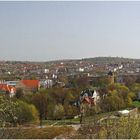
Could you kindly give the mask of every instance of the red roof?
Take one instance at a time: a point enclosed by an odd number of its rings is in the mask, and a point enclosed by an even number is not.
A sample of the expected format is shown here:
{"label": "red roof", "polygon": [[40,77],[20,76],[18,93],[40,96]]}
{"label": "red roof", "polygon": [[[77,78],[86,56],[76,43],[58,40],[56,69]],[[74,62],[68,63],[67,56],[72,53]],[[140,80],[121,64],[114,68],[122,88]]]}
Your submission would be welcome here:
{"label": "red roof", "polygon": [[93,99],[89,97],[85,97],[83,101],[84,103],[93,104],[94,104],[94,99]]}
{"label": "red roof", "polygon": [[6,91],[7,92],[11,92],[12,88],[15,93],[16,89],[16,88],[8,85],[6,84],[0,84],[0,90]]}
{"label": "red roof", "polygon": [[38,88],[39,86],[39,80],[22,80],[21,83],[22,83],[27,87],[31,89]]}

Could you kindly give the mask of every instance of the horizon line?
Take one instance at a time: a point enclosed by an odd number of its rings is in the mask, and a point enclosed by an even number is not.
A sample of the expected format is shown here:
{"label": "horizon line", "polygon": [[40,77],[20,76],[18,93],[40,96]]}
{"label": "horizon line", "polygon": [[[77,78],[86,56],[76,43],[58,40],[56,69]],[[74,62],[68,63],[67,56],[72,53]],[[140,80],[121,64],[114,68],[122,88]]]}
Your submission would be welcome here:
{"label": "horizon line", "polygon": [[2,61],[17,62],[48,62],[63,61],[76,61],[80,60],[78,61],[83,60],[89,59],[100,58],[119,58],[128,59],[132,59],[139,60],[140,58],[129,57],[115,56],[97,56],[95,57],[90,57],[76,58],[70,58],[58,59],[44,60],[18,60],[10,59],[12,60],[6,59],[8,60],[4,59],[0,59],[0,63]]}

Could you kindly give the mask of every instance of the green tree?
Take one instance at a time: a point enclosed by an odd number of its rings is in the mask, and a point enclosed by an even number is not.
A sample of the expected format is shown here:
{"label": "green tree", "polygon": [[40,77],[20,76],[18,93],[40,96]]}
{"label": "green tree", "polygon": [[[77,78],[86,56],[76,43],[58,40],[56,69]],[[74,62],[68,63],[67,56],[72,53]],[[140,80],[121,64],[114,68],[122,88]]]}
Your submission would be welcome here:
{"label": "green tree", "polygon": [[140,130],[139,132],[140,126],[140,118],[130,117],[124,117],[112,119],[108,118],[110,117],[108,116],[109,117],[104,120],[100,121],[100,124],[99,121],[91,122],[89,124],[83,125],[81,127],[78,131],[78,135],[70,137],[71,138],[75,138],[80,139],[78,138],[89,139],[139,139],[140,137]]}
{"label": "green tree", "polygon": [[32,97],[32,102],[38,110],[39,112],[40,126],[42,126],[42,119],[45,119],[47,111],[47,108],[48,102],[46,94],[40,93],[36,94]]}
{"label": "green tree", "polygon": [[15,126],[17,124],[17,120],[18,118],[17,113],[18,103],[15,101],[14,101],[8,97],[4,96],[0,96],[0,125],[3,126],[4,126],[6,122],[9,122]]}
{"label": "green tree", "polygon": [[12,126],[16,126],[18,123],[21,124],[28,122],[30,122],[34,121],[34,122],[38,121],[38,113],[35,107],[33,106],[35,105],[27,104],[27,103],[20,100],[15,100],[14,98],[14,100],[10,98],[4,96],[0,96],[0,119],[1,125],[4,125],[4,123],[10,123],[14,125]]}
{"label": "green tree", "polygon": [[108,88],[109,90],[109,95],[113,95],[113,94],[119,97],[119,99],[120,97],[122,101],[122,98],[125,104],[125,107],[128,107],[132,105],[132,100],[133,100],[135,96],[133,92],[131,92],[131,90],[129,88],[122,84],[117,83],[117,84],[110,85]]}
{"label": "green tree", "polygon": [[24,96],[24,92],[22,88],[17,88],[16,90],[16,94],[15,95],[17,99],[18,97],[18,99],[23,97]]}
{"label": "green tree", "polygon": [[18,105],[17,115],[18,119],[18,123],[21,124],[29,122],[38,122],[39,118],[39,115],[37,110],[34,105],[30,104],[27,103],[20,100],[17,101]]}
{"label": "green tree", "polygon": [[70,104],[65,104],[64,106],[65,116],[68,118],[72,118],[76,115],[75,114],[73,106],[69,105]]}
{"label": "green tree", "polygon": [[83,89],[89,86],[90,85],[89,80],[89,78],[87,77],[81,77],[79,78],[78,78],[76,82],[77,82],[77,86],[80,88],[84,88]]}
{"label": "green tree", "polygon": [[47,114],[46,118],[49,119],[53,119],[53,114],[55,106],[55,104],[54,104],[50,102],[51,103],[48,103],[47,109],[47,113],[45,114]]}
{"label": "green tree", "polygon": [[133,83],[135,84],[131,85],[130,89],[134,94],[134,98],[137,99],[138,99],[138,94],[140,91],[140,84],[138,83]]}
{"label": "green tree", "polygon": [[55,105],[53,114],[53,118],[57,120],[57,119],[61,119],[64,118],[64,107],[60,104],[56,105]]}
{"label": "green tree", "polygon": [[108,111],[108,112],[121,109],[126,107],[126,102],[119,94],[117,90],[112,90],[114,91],[110,91],[108,94],[108,96],[101,100],[100,104],[100,108],[101,107],[103,111]]}

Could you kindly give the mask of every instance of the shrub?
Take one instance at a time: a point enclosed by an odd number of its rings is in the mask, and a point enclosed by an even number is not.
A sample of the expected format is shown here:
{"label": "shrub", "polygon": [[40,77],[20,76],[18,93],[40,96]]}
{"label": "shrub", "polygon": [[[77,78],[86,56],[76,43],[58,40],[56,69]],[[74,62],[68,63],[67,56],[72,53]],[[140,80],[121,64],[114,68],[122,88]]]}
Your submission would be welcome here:
{"label": "shrub", "polygon": [[30,104],[27,103],[22,101],[18,100],[18,107],[19,105],[17,113],[18,121],[20,124],[26,123],[29,122],[38,122],[38,119],[39,115],[37,110],[34,105]]}
{"label": "shrub", "polygon": [[64,111],[64,107],[60,104],[56,105],[55,105],[53,114],[53,118],[56,119],[60,119],[64,118],[64,113],[65,115]]}

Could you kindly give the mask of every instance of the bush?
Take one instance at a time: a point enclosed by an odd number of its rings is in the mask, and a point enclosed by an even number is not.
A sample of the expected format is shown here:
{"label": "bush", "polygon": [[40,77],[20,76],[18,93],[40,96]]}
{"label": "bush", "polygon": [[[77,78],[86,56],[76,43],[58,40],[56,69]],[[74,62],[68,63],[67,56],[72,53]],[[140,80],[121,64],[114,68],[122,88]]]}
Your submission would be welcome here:
{"label": "bush", "polygon": [[0,96],[0,126],[5,126],[5,123],[8,122],[13,123],[11,124],[16,125],[17,119],[17,113],[18,103],[15,101],[13,101],[9,98],[5,96]]}
{"label": "bush", "polygon": [[39,116],[38,112],[34,105],[30,104],[27,103],[22,101],[18,100],[18,106],[19,106],[17,114],[19,124],[21,124],[29,122],[38,122]]}
{"label": "bush", "polygon": [[35,106],[24,102],[20,100],[15,100],[14,98],[14,100],[10,98],[4,96],[0,96],[0,121],[2,126],[5,126],[5,124],[10,123],[15,126],[18,124],[16,123],[22,124],[28,122],[33,122],[31,121],[37,122],[38,118],[38,113],[35,107],[33,107]]}
{"label": "bush", "polygon": [[53,114],[53,118],[56,119],[60,119],[64,118],[64,113],[65,115],[64,111],[64,107],[60,104],[59,105],[55,105]]}
{"label": "bush", "polygon": [[82,125],[80,129],[75,133],[79,135],[74,135],[69,137],[69,138],[74,139],[81,139],[79,138],[86,139],[139,139],[140,137],[140,130],[139,132],[140,126],[140,118],[120,117],[122,118],[112,119],[107,119],[103,122],[101,123],[95,122],[91,122],[88,124]]}
{"label": "bush", "polygon": [[48,103],[46,94],[42,93],[37,93],[39,94],[35,94],[32,98],[32,100],[31,98],[32,102],[38,110],[39,112],[39,118],[41,122],[43,118],[44,119],[46,116],[47,111],[47,107]]}

